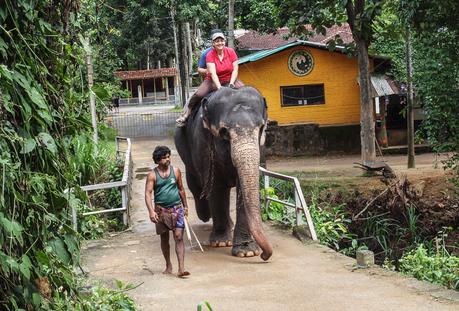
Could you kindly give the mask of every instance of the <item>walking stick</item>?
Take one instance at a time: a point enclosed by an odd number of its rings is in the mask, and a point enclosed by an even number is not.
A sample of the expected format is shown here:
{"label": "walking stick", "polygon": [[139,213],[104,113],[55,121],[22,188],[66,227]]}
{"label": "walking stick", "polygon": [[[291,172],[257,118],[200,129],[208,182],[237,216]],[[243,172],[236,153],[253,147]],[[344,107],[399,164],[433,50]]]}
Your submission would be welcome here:
{"label": "walking stick", "polygon": [[184,224],[185,222],[185,230],[186,232],[192,248],[193,244],[192,246],[192,239],[190,234],[190,230],[196,240],[199,247],[201,251],[201,252],[205,252],[204,251],[195,233],[190,225],[189,225],[187,217],[183,218],[185,219]]}

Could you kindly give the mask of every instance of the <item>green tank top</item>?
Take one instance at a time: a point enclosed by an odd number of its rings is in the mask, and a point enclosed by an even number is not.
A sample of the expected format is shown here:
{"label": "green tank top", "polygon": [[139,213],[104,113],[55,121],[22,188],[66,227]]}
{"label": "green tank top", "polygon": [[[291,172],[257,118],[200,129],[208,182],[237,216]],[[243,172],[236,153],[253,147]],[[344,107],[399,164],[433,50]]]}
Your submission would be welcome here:
{"label": "green tank top", "polygon": [[157,168],[154,169],[156,177],[156,181],[154,189],[154,198],[155,204],[161,205],[163,207],[172,207],[181,204],[181,199],[179,194],[178,187],[174,170],[172,166],[170,166],[170,175],[166,178],[162,178],[158,172]]}

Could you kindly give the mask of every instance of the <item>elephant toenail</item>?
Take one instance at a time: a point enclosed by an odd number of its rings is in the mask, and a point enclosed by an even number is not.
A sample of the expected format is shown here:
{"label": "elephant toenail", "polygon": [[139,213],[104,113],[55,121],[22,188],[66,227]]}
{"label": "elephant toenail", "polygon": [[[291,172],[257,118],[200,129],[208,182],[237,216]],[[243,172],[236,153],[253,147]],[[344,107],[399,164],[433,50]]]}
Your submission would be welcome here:
{"label": "elephant toenail", "polygon": [[227,241],[226,246],[232,246],[233,245],[232,241]]}
{"label": "elephant toenail", "polygon": [[246,253],[246,257],[253,257],[254,256],[254,252],[253,251],[249,251]]}
{"label": "elephant toenail", "polygon": [[217,242],[213,241],[211,243],[211,247],[217,247]]}
{"label": "elephant toenail", "polygon": [[254,254],[256,255],[254,256],[259,256],[260,252],[260,250],[255,250]]}
{"label": "elephant toenail", "polygon": [[245,257],[245,254],[242,252],[238,252],[237,255],[237,257],[241,257],[239,258]]}
{"label": "elephant toenail", "polygon": [[225,247],[226,246],[226,242],[218,242],[218,247]]}

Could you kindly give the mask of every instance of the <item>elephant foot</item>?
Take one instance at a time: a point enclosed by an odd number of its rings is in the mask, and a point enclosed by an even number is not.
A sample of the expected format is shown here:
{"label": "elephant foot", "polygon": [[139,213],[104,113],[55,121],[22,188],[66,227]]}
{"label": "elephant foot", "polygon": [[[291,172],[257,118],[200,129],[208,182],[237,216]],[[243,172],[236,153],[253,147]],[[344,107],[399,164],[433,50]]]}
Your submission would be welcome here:
{"label": "elephant foot", "polygon": [[220,234],[217,235],[217,234],[212,233],[209,240],[211,248],[212,247],[229,247],[233,245],[233,244],[230,231],[228,233]]}
{"label": "elephant foot", "polygon": [[256,242],[252,241],[250,242],[246,242],[236,245],[233,246],[232,251],[232,255],[238,257],[242,258],[243,257],[252,257],[260,255],[261,252]]}
{"label": "elephant foot", "polygon": [[211,241],[210,243],[211,247],[227,247],[232,246],[232,241],[228,240],[229,241]]}

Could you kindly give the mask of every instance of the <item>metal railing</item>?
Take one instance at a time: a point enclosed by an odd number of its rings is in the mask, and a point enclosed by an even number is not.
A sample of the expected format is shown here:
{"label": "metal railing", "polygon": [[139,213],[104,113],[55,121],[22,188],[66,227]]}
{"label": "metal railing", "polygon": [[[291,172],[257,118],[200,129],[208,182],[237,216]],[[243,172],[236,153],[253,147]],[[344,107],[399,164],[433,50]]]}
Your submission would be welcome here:
{"label": "metal railing", "polygon": [[[131,143],[130,138],[122,137],[116,137],[116,159],[119,160],[124,156],[124,164],[123,175],[121,181],[82,186],[81,189],[86,192],[104,189],[116,188],[120,188],[122,198],[121,207],[117,208],[99,210],[90,212],[86,212],[81,215],[85,216],[99,214],[109,213],[113,212],[124,211],[123,216],[123,221],[124,225],[128,226],[130,222],[130,211],[129,209],[130,205],[131,189],[133,165],[131,153]],[[74,230],[77,231],[77,210],[72,206],[71,211]],[[126,146],[122,151],[120,148],[120,142],[125,142]],[[67,189],[66,192],[72,191],[72,189]]]}
{"label": "metal railing", "polygon": [[167,111],[155,111],[151,112],[134,112],[114,114],[111,115],[106,118],[106,123],[118,130],[118,134],[121,136],[134,138],[155,136],[156,137],[164,137],[173,136],[176,124],[176,120],[181,114],[181,112]]}
{"label": "metal railing", "polygon": [[317,241],[317,237],[308,206],[306,203],[299,181],[296,177],[292,177],[290,176],[277,173],[267,170],[263,167],[259,167],[259,171],[264,178],[264,187],[265,189],[269,188],[270,181],[270,177],[293,183],[294,186],[295,204],[267,196],[266,198],[265,207],[266,211],[268,209],[270,201],[276,202],[284,205],[285,206],[295,208],[296,221],[296,225],[300,226],[304,225],[303,215],[305,216],[312,240]]}
{"label": "metal railing", "polygon": [[161,97],[143,97],[140,103],[140,98],[136,97],[137,98],[120,98],[119,103],[120,106],[128,106],[133,105],[131,106],[148,105],[178,105],[179,103],[178,99],[174,95],[170,95],[169,98]]}

